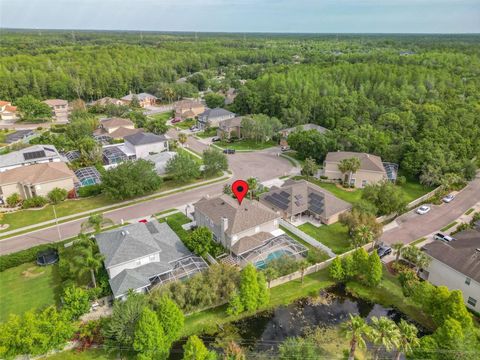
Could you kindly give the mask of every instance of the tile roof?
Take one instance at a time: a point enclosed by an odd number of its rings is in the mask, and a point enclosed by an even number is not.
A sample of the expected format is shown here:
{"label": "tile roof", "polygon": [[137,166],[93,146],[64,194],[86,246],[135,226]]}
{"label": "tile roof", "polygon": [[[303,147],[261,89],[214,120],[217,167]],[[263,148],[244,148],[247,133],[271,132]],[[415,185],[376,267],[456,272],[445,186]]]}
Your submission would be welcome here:
{"label": "tile roof", "polygon": [[0,99],[0,106],[10,105],[11,103],[12,102],[6,101],[1,101]]}
{"label": "tile roof", "polygon": [[137,133],[131,135],[125,136],[125,140],[134,145],[142,145],[155,143],[162,142],[166,141],[168,139],[163,135],[156,135],[152,133],[137,132]]}
{"label": "tile roof", "polygon": [[465,230],[455,235],[456,240],[448,243],[436,240],[426,245],[422,248],[427,254],[457,271],[480,283],[480,230]]}
{"label": "tile roof", "polygon": [[375,155],[364,153],[353,152],[341,151],[335,152],[329,152],[324,160],[327,162],[339,163],[340,161],[354,157],[360,159],[360,169],[362,170],[375,171],[385,173],[385,170],[382,161],[380,157]]}
{"label": "tile roof", "polygon": [[[261,200],[269,203],[275,209],[286,211],[290,216],[299,214],[308,210],[317,214],[325,218],[328,218],[341,212],[348,210],[352,207],[351,204],[344,201],[336,197],[326,190],[310,182],[303,180],[297,181],[287,180],[282,187],[272,187],[269,192],[265,193],[260,196]],[[285,198],[285,208],[280,208],[274,198],[279,196],[273,194],[279,194],[283,192],[286,193]],[[315,206],[315,202],[320,206]]]}
{"label": "tile roof", "polygon": [[204,105],[200,102],[192,100],[180,100],[182,101],[177,101],[175,104],[175,108],[177,111],[187,109],[204,107]]}
{"label": "tile roof", "polygon": [[195,211],[198,211],[209,217],[214,223],[218,225],[223,217],[228,218],[228,227],[226,232],[229,236],[240,232],[271,221],[280,217],[273,211],[269,209],[264,205],[256,201],[252,201],[245,198],[239,206],[238,201],[226,195],[220,195],[222,196],[207,199],[203,198],[194,204]]}
{"label": "tile roof", "polygon": [[70,170],[66,164],[62,162],[50,162],[46,163],[35,164],[27,166],[23,166],[8,170],[0,173],[0,185],[4,185],[22,182],[22,183],[37,184],[70,178],[76,181],[76,177],[72,170]]}

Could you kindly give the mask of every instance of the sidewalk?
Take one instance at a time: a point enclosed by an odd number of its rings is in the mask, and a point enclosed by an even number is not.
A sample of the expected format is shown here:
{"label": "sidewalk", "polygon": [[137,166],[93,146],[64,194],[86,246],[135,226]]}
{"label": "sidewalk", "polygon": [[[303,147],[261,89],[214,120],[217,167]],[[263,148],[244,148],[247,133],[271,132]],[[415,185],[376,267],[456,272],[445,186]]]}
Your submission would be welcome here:
{"label": "sidewalk", "polygon": [[206,180],[198,183],[184,186],[178,188],[156,193],[151,195],[117,203],[117,204],[101,207],[78,213],[43,222],[30,225],[20,228],[4,232],[0,232],[0,242],[9,239],[4,236],[24,234],[26,230],[38,230],[42,228],[56,225],[56,223],[64,223],[70,220],[76,220],[85,218],[89,215],[99,212],[103,212],[111,210],[115,210],[127,207],[138,203],[156,199],[167,195],[189,190],[194,189],[214,183],[229,179],[232,175],[225,172],[220,178]]}

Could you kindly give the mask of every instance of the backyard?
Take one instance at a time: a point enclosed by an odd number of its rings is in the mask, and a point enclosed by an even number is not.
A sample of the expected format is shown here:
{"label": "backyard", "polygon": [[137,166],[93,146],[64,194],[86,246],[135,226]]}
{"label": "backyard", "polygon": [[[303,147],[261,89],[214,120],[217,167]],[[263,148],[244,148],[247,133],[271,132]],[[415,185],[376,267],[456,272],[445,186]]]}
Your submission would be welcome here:
{"label": "backyard", "polygon": [[33,263],[26,263],[16,267],[8,269],[0,273],[0,322],[6,321],[8,314],[21,314],[29,310],[55,304],[58,303],[59,297],[58,292],[60,288],[57,265],[52,266],[40,267]]}
{"label": "backyard", "polygon": [[352,249],[349,239],[348,231],[347,227],[339,223],[331,224],[333,225],[322,225],[317,227],[308,222],[304,224],[299,226],[298,228],[315,239],[328,247],[336,254],[341,254],[347,251]]}
{"label": "backyard", "polygon": [[196,120],[194,119],[187,119],[180,122],[179,122],[172,125],[181,129],[187,130],[191,127],[196,124]]}

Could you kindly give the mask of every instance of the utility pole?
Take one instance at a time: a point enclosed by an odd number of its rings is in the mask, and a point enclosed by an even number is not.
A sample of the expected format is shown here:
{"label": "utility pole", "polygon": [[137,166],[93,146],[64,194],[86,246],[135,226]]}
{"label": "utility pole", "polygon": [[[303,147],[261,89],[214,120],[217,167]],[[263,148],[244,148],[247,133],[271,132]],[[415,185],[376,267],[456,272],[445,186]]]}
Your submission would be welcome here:
{"label": "utility pole", "polygon": [[55,221],[57,229],[59,240],[60,242],[62,239],[62,238],[60,230],[57,216],[56,212],[55,205],[52,205],[55,219]]}

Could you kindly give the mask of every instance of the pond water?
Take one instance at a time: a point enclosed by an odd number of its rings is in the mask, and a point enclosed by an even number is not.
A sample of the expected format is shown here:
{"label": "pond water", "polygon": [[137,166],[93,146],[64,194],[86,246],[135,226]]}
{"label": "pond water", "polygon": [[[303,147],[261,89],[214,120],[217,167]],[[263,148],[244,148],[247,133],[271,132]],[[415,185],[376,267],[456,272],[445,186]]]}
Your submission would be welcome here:
{"label": "pond water", "polygon": [[[318,326],[325,327],[332,327],[345,321],[349,318],[349,314],[358,315],[368,320],[374,316],[378,317],[386,316],[397,322],[402,318],[415,324],[419,330],[419,337],[429,332],[417,323],[410,320],[402,313],[392,308],[388,308],[346,294],[343,287],[339,286],[320,293],[321,302],[308,299],[303,299],[286,306],[281,306],[271,311],[266,311],[255,316],[238,321],[227,327],[230,333],[233,327],[237,341],[244,347],[251,351],[257,352],[275,349],[287,338],[304,335],[307,330]],[[181,351],[184,341],[180,341],[173,347],[171,359],[181,359]],[[216,337],[204,336],[203,339],[206,344],[211,344]]]}

